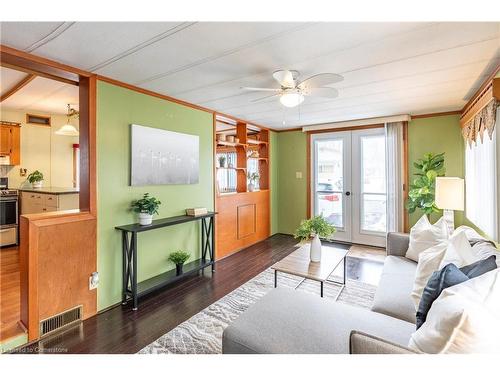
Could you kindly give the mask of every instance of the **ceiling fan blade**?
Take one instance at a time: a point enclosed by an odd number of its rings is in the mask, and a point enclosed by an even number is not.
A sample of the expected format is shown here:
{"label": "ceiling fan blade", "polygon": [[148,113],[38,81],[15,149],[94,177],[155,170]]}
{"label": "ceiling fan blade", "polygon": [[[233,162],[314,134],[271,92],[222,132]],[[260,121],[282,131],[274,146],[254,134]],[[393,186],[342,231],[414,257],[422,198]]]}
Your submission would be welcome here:
{"label": "ceiling fan blade", "polygon": [[338,74],[330,73],[319,73],[321,74],[314,75],[305,80],[300,83],[297,87],[303,90],[307,90],[309,88],[319,88],[324,86],[342,81],[344,78]]}
{"label": "ceiling fan blade", "polygon": [[280,71],[276,71],[273,73],[273,77],[282,87],[293,88],[294,88],[296,84],[295,80],[298,76],[298,72],[296,71],[284,70],[278,70]]}
{"label": "ceiling fan blade", "polygon": [[253,103],[255,103],[265,101],[275,97],[279,97],[279,94],[274,94],[272,95],[271,95],[259,98],[258,98],[250,101]]}
{"label": "ceiling fan blade", "polygon": [[250,87],[242,87],[240,88],[245,90],[252,91],[263,91],[278,92],[282,90],[278,88],[268,88]]}
{"label": "ceiling fan blade", "polygon": [[336,98],[338,95],[338,90],[334,88],[328,87],[319,87],[315,88],[309,88],[305,89],[302,91],[304,95],[316,97],[329,98]]}

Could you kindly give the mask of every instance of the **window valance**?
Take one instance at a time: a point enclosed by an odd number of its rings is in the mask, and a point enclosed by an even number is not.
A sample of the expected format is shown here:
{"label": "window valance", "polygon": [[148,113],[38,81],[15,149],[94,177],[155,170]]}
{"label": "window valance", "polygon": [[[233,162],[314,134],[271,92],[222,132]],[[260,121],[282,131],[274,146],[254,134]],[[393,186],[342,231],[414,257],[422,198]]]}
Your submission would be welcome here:
{"label": "window valance", "polygon": [[479,111],[463,126],[462,131],[463,136],[469,147],[476,143],[479,138],[482,144],[484,137],[484,133],[486,132],[491,140],[494,131],[496,119],[496,111],[500,101],[494,98]]}

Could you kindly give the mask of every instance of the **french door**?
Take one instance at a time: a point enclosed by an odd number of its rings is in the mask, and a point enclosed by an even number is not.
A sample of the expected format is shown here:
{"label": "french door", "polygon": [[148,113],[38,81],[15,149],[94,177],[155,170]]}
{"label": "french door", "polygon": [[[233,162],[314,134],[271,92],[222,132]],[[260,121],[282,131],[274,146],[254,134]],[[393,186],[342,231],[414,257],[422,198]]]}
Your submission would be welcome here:
{"label": "french door", "polygon": [[333,239],[341,241],[379,246],[385,246],[387,206],[386,179],[386,168],[385,135],[383,127],[374,129],[314,134],[311,138],[312,162],[311,201],[311,215],[322,215],[338,229]]}

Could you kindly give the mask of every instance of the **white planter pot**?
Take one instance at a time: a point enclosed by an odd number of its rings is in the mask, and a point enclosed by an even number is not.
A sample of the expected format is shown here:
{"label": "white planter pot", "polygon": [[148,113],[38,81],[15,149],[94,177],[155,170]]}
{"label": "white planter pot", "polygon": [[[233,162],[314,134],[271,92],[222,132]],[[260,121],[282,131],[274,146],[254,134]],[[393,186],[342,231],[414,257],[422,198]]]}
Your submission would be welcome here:
{"label": "white planter pot", "polygon": [[248,190],[249,192],[253,192],[255,189],[255,185],[253,183],[249,183],[248,186]]}
{"label": "white planter pot", "polygon": [[139,224],[142,225],[148,225],[152,224],[152,221],[153,215],[151,215],[147,213],[139,213]]}
{"label": "white planter pot", "polygon": [[33,182],[32,185],[33,188],[41,188],[43,184],[43,181],[36,181],[38,182]]}
{"label": "white planter pot", "polygon": [[321,261],[321,255],[322,247],[320,239],[318,235],[315,235],[312,241],[311,240],[310,251],[310,256],[311,262],[317,262]]}

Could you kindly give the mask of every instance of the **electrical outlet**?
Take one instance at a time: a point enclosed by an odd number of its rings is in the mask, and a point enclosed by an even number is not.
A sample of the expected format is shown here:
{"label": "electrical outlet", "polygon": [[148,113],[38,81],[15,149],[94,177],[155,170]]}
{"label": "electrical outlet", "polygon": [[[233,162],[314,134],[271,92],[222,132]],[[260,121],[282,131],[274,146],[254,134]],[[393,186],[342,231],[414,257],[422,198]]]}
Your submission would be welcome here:
{"label": "electrical outlet", "polygon": [[296,173],[296,179],[302,179],[302,172],[298,171]]}
{"label": "electrical outlet", "polygon": [[91,290],[96,289],[99,283],[99,276],[98,272],[93,272],[89,278],[89,290]]}

